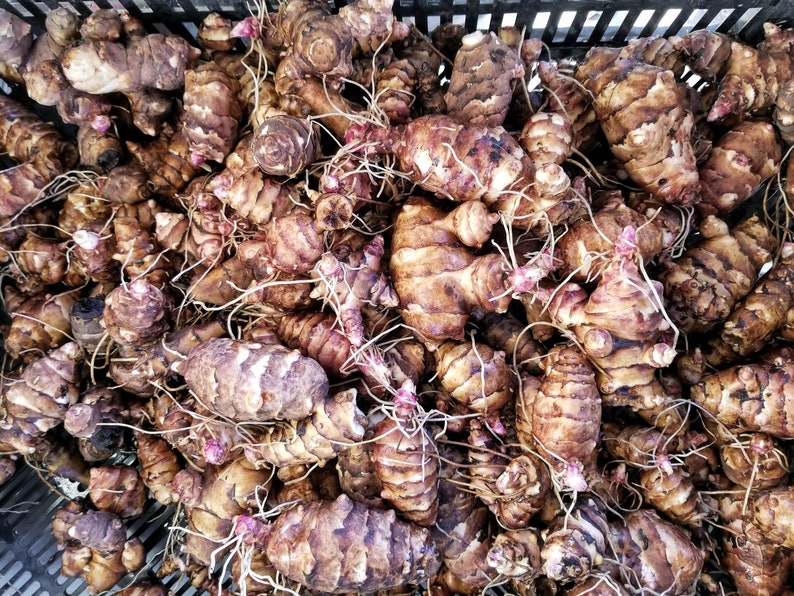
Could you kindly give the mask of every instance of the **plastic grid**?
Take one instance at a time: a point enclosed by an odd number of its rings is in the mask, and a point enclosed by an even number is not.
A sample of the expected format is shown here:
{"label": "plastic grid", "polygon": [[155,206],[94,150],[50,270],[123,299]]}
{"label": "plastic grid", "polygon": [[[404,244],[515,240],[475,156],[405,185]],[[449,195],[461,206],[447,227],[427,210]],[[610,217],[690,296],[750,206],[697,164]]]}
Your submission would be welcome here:
{"label": "plastic grid", "polygon": [[[527,29],[528,36],[542,39],[547,44],[560,48],[572,48],[609,44],[619,45],[632,38],[654,35],[670,36],[685,33],[693,29],[709,29],[737,35],[750,42],[760,40],[764,21],[782,22],[792,19],[790,0],[749,0],[734,2],[727,0],[682,0],[672,1],[646,0],[642,4],[629,0],[395,0],[395,12],[403,21],[415,23],[419,29],[426,32],[445,22],[454,22],[465,26],[467,30],[495,30],[501,26],[513,25]],[[257,11],[257,2],[251,0],[107,0],[60,2],[56,0],[1,0],[0,5],[41,28],[45,15],[52,9],[64,6],[84,17],[99,8],[113,8],[126,10],[152,27],[191,37],[195,36],[196,26],[209,12],[218,12],[230,18],[240,19]],[[275,9],[278,0],[260,0],[270,10]],[[328,6],[345,4],[344,0],[337,0]]]}

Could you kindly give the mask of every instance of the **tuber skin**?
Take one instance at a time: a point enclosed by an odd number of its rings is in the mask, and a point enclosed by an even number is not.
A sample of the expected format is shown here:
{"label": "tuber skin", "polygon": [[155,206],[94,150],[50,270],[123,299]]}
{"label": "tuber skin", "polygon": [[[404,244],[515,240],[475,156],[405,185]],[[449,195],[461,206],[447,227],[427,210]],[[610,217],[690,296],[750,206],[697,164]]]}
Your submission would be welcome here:
{"label": "tuber skin", "polygon": [[362,346],[366,340],[363,320],[361,310],[364,304],[389,308],[398,306],[398,298],[382,268],[381,262],[384,255],[384,238],[378,234],[359,249],[342,260],[330,252],[323,253],[312,273],[320,278],[310,296],[316,299],[323,298],[339,316],[343,333],[354,348]]}
{"label": "tuber skin", "polygon": [[0,93],[0,151],[7,154],[10,159],[17,161],[20,165],[0,171],[0,217],[13,217],[35,200],[41,190],[56,176],[67,170],[77,162],[78,154],[76,146],[62,137],[53,126],[45,122],[21,104],[5,95]]}
{"label": "tuber skin", "polygon": [[6,381],[3,386],[2,399],[4,406],[4,415],[0,422],[0,452],[17,451],[23,453],[31,453],[38,438],[62,422],[68,408],[78,401],[83,352],[75,342],[69,342],[30,363],[20,372],[18,377]]}
{"label": "tuber skin", "polygon": [[57,428],[50,431],[38,439],[30,458],[50,475],[66,479],[87,486],[89,482],[89,468],[87,463],[78,451],[76,443]]}
{"label": "tuber skin", "polygon": [[538,531],[531,529],[525,530],[512,530],[497,534],[487,554],[488,564],[501,575],[526,581],[532,579],[540,573],[541,541]]}
{"label": "tuber skin", "polygon": [[571,154],[573,147],[573,133],[571,123],[561,114],[554,112],[541,112],[534,113],[526,122],[519,137],[519,143],[536,166],[549,163],[562,164]]}
{"label": "tuber skin", "polygon": [[621,57],[618,50],[603,48],[592,48],[576,70],[575,76],[594,97],[593,106],[613,154],[639,186],[665,202],[686,205],[695,202],[701,187],[693,148],[690,139],[694,123],[694,116],[686,107],[672,72],[664,68]]}
{"label": "tuber skin", "polygon": [[280,420],[300,420],[308,417],[328,396],[328,376],[317,362],[283,346],[262,344],[227,338],[213,338],[191,349],[183,362],[176,366],[190,388],[206,406],[228,419],[242,422]]}
{"label": "tuber skin", "polygon": [[374,427],[373,461],[376,474],[383,486],[382,497],[393,505],[407,519],[421,526],[431,526],[435,522],[438,510],[438,466],[437,447],[429,433],[412,414],[417,398],[412,382],[406,381],[394,397],[394,415],[386,417]]}
{"label": "tuber skin", "polygon": [[0,78],[4,79],[9,82],[19,83],[23,82],[19,69],[27,57],[34,40],[32,28],[28,23],[8,10],[2,9],[0,13],[0,53],[4,57],[0,61]]}
{"label": "tuber skin", "polygon": [[[790,563],[787,559],[787,550],[780,547],[776,540],[769,540],[770,532],[761,533],[751,521],[753,517],[753,511],[747,507],[745,491],[739,490],[730,490],[733,486],[728,485],[729,489],[718,501],[718,511],[721,522],[727,527],[722,536],[723,561],[725,569],[732,577],[738,589],[744,592],[768,595],[781,593],[786,582]],[[775,489],[779,494],[786,493],[784,489]],[[772,514],[768,511],[765,516]]]}
{"label": "tuber skin", "polygon": [[484,341],[494,349],[505,353],[505,362],[511,367],[528,372],[537,373],[541,371],[539,362],[544,350],[542,346],[532,338],[531,334],[524,323],[510,313],[498,314],[489,312],[482,320],[482,326],[481,333]]}
{"label": "tuber skin", "polygon": [[317,264],[323,253],[323,235],[312,216],[307,210],[296,208],[284,216],[271,218],[261,230],[261,239],[246,240],[238,246],[237,258],[253,270],[255,278],[263,278],[277,271],[289,274],[306,274]]}
{"label": "tuber skin", "polygon": [[194,277],[188,290],[189,297],[196,302],[213,305],[222,305],[227,304],[239,298],[242,292],[239,288],[246,288],[255,281],[251,270],[235,256],[222,261],[205,273]]}
{"label": "tuber skin", "polygon": [[787,414],[792,398],[794,366],[791,362],[778,360],[770,363],[740,364],[706,376],[691,388],[691,399],[698,406],[703,408],[733,432],[763,432],[778,438],[794,438],[794,426],[790,422]]}
{"label": "tuber skin", "polygon": [[531,185],[533,170],[532,163],[518,144],[504,129],[462,124],[446,115],[429,115],[413,119],[405,125],[386,128],[355,124],[350,127],[346,140],[351,147],[370,152],[393,154],[398,160],[401,171],[408,173],[412,180],[428,191],[440,197],[458,201],[481,200],[489,205],[498,201],[502,194],[513,191],[517,193]]}
{"label": "tuber skin", "polygon": [[106,459],[117,452],[125,443],[126,431],[122,425],[127,421],[128,412],[125,406],[124,399],[120,392],[102,385],[97,385],[87,389],[81,394],[79,402],[69,407],[64,418],[64,429],[73,436],[78,438],[78,446],[83,457],[89,462],[98,462]]}
{"label": "tuber skin", "polygon": [[150,397],[157,387],[171,374],[171,366],[185,357],[192,348],[209,339],[225,336],[227,331],[217,322],[211,321],[206,323],[183,326],[176,330],[165,333],[159,341],[136,351],[134,362],[119,363],[122,367],[111,370],[114,380],[129,392],[142,397]]}
{"label": "tuber skin", "polygon": [[353,500],[375,507],[384,508],[384,501],[381,496],[383,488],[382,482],[377,475],[373,455],[374,446],[370,440],[374,434],[374,428],[368,419],[363,440],[356,444],[350,445],[338,453],[335,466],[341,491]]}
{"label": "tuber skin", "polygon": [[434,353],[439,385],[457,402],[474,412],[481,414],[493,413],[512,400],[513,388],[512,374],[505,360],[505,352],[496,351],[486,345],[463,342],[448,341],[441,344]]}
{"label": "tuber skin", "polygon": [[693,31],[681,37],[674,38],[670,40],[675,49],[680,50],[688,65],[698,74],[711,79],[722,78],[732,53],[731,40],[727,35],[704,29]]}
{"label": "tuber skin", "polygon": [[727,214],[746,202],[761,186],[767,180],[779,172],[782,154],[782,150],[773,125],[769,122],[757,120],[747,120],[739,123],[716,141],[709,157],[699,168],[699,176],[702,187],[697,209],[702,216]]}
{"label": "tuber skin", "polygon": [[559,515],[550,522],[548,534],[541,549],[540,555],[543,573],[549,578],[562,582],[586,578],[599,566],[607,552],[607,547],[609,536],[609,527],[603,506],[591,496],[580,496],[573,508],[567,515]]}
{"label": "tuber skin", "polygon": [[206,160],[222,162],[235,146],[239,125],[242,120],[242,108],[238,100],[241,85],[212,60],[186,72],[184,80],[183,108],[184,112],[182,130],[192,153],[190,157],[192,165],[199,165]]}
{"label": "tuber skin", "polygon": [[673,72],[677,77],[681,77],[685,68],[685,53],[682,48],[669,39],[661,37],[640,37],[629,41],[620,51],[621,57],[636,59],[642,62],[664,68]]}
{"label": "tuber skin", "polygon": [[668,301],[667,312],[680,331],[688,334],[705,332],[713,328],[726,319],[737,302],[746,296],[752,289],[762,266],[771,256],[775,241],[770,230],[755,215],[742,221],[731,229],[725,222],[713,216],[706,217],[701,223],[700,228],[702,239],[693,245],[680,257],[662,262],[659,278],[664,285],[664,294]]}
{"label": "tuber skin", "polygon": [[122,349],[125,353],[133,354],[154,343],[169,328],[169,302],[167,296],[158,288],[150,283],[143,277],[132,282],[118,286],[105,297],[102,324],[110,336]]}
{"label": "tuber skin", "polygon": [[415,197],[405,202],[397,216],[392,242],[392,251],[389,267],[393,285],[400,301],[399,310],[405,322],[428,347],[432,348],[449,339],[463,341],[465,326],[471,313],[505,312],[511,299],[506,290],[502,256],[494,254],[476,255],[461,242],[445,221],[446,214],[426,200]]}
{"label": "tuber skin", "polygon": [[240,456],[236,447],[241,438],[234,425],[218,418],[191,395],[180,396],[178,400],[161,392],[156,392],[146,411],[146,415],[151,420],[159,435],[163,438],[192,464],[199,468],[204,468],[208,464],[223,465]]}
{"label": "tuber skin", "polygon": [[260,304],[267,310],[275,310],[283,312],[292,312],[305,311],[317,305],[311,297],[311,289],[312,279],[305,275],[295,275],[282,272],[278,272],[263,278],[259,281],[253,278],[241,299],[243,304]]}
{"label": "tuber skin", "polygon": [[123,22],[118,12],[114,9],[98,9],[93,12],[84,19],[79,30],[81,38],[96,41],[104,40],[109,41],[116,41],[121,38],[123,29]]}
{"label": "tuber skin", "polygon": [[198,172],[199,167],[190,162],[190,147],[181,125],[164,143],[154,142],[144,147],[127,140],[128,149],[146,169],[149,175],[153,191],[164,196],[173,196],[185,188],[190,181]]}
{"label": "tuber skin", "polygon": [[67,261],[65,246],[57,241],[38,237],[29,233],[18,248],[17,264],[19,273],[18,274],[24,281],[23,285],[28,287],[40,285],[52,285],[66,280],[67,272]]}
{"label": "tuber skin", "polygon": [[788,479],[790,472],[787,462],[780,449],[779,442],[765,433],[752,433],[747,439],[737,443],[728,443],[720,446],[719,453],[722,470],[727,478],[737,485],[753,490],[762,490],[776,487],[785,483]]}
{"label": "tuber skin", "polygon": [[787,575],[786,570],[790,565],[786,559],[786,551],[771,543],[764,540],[754,541],[746,536],[740,530],[735,534],[726,532],[721,541],[722,559],[725,571],[730,575],[734,582],[738,591],[766,596],[784,593]]}
{"label": "tuber skin", "polygon": [[182,547],[182,554],[187,556],[187,562],[195,561],[206,566],[218,556],[234,530],[234,516],[250,514],[269,485],[270,470],[266,468],[259,470],[242,457],[221,466],[207,465],[202,473],[194,468],[184,468],[173,477],[172,488],[176,499],[184,506],[188,523],[188,529]]}
{"label": "tuber skin", "polygon": [[547,464],[529,451],[510,458],[498,444],[492,433],[488,431],[479,419],[469,420],[468,453],[470,483],[478,497],[495,515],[501,526],[510,529],[521,529],[526,527],[532,518],[541,511],[551,489],[551,478]]}
{"label": "tuber skin", "polygon": [[165,440],[147,432],[136,431],[135,436],[137,447],[137,453],[140,465],[140,474],[144,485],[148,488],[155,500],[164,505],[170,505],[174,500],[174,495],[171,487],[174,476],[182,469],[176,455]]}
{"label": "tuber skin", "polygon": [[558,474],[563,486],[581,492],[587,489],[588,477],[592,477],[595,470],[594,456],[597,452],[601,419],[601,397],[598,390],[594,373],[585,356],[576,345],[554,346],[545,357],[545,376],[532,402],[531,437],[527,439],[519,439],[524,443],[536,444],[539,453]]}
{"label": "tuber skin", "polygon": [[151,195],[151,189],[145,167],[135,164],[125,164],[111,169],[106,176],[100,179],[100,185],[102,196],[109,200],[113,205],[121,203],[130,205],[146,201]]}
{"label": "tuber skin", "polygon": [[591,218],[585,217],[571,224],[568,230],[557,240],[554,255],[557,271],[571,280],[579,283],[596,281],[609,262],[609,254],[615,242],[626,227],[631,225],[635,230],[635,239],[639,256],[644,264],[650,262],[672,244],[675,239],[674,234],[655,218],[650,218],[644,214],[626,205],[621,195],[609,195],[600,205]]}
{"label": "tuber skin", "polygon": [[739,41],[731,40],[730,45],[730,53],[726,63],[724,73],[720,79],[717,96],[707,115],[708,121],[713,122],[721,121],[732,115],[755,115],[764,112],[773,106],[781,85],[792,77],[792,60],[787,50],[782,51],[771,48],[755,48]]}
{"label": "tuber skin", "polygon": [[265,118],[255,132],[250,142],[254,160],[261,170],[267,175],[294,178],[321,156],[319,133],[308,119],[286,115],[275,115]]}
{"label": "tuber skin", "polygon": [[105,465],[91,468],[89,475],[89,497],[96,508],[102,511],[108,511],[117,515],[123,519],[138,517],[144,513],[147,502],[147,493],[146,488],[136,468],[122,465],[112,466]]}
{"label": "tuber skin", "polygon": [[418,75],[416,67],[407,59],[399,59],[393,58],[373,73],[370,77],[376,77],[376,104],[387,118],[390,124],[404,124],[409,121],[412,116],[412,107],[416,98],[414,92]]}
{"label": "tuber skin", "polygon": [[639,486],[646,503],[651,506],[671,520],[681,525],[696,528],[702,525],[704,519],[711,513],[705,504],[690,475],[679,466],[666,471],[662,468],[657,468],[642,470],[639,477]]}
{"label": "tuber skin", "polygon": [[231,52],[236,44],[236,39],[232,36],[232,32],[234,25],[232,21],[215,12],[211,12],[200,23],[197,37],[202,47],[210,53],[223,52]]}
{"label": "tuber skin", "polygon": [[107,172],[118,166],[127,153],[119,137],[109,131],[101,132],[89,127],[81,127],[77,134],[77,141],[81,164]]}
{"label": "tuber skin", "polygon": [[786,314],[794,305],[794,293],[792,285],[794,281],[794,245],[785,242],[782,247],[780,259],[751,292],[735,309],[723,326],[719,336],[738,356],[747,356],[758,351],[766,345],[774,333],[786,324]]}
{"label": "tuber skin", "polygon": [[61,66],[67,79],[78,90],[99,95],[117,92],[133,92],[149,87],[167,91],[177,89],[184,84],[186,71],[193,65],[200,55],[200,50],[191,46],[180,37],[156,33],[130,39],[124,44],[105,40],[97,41],[86,40],[66,50],[62,55]]}
{"label": "tuber skin", "polygon": [[288,348],[300,350],[303,354],[315,360],[322,365],[325,371],[331,376],[339,378],[345,378],[354,372],[353,347],[349,340],[336,326],[337,318],[331,313],[314,312],[316,313],[288,313],[280,319],[277,332],[280,339]]}
{"label": "tuber skin", "polygon": [[256,161],[253,146],[253,138],[245,135],[224,162],[224,169],[210,181],[209,186],[214,195],[223,203],[234,209],[237,214],[255,224],[266,224],[271,218],[286,215],[299,200],[299,195],[293,185],[265,174]]}
{"label": "tuber skin", "polygon": [[17,468],[15,459],[10,456],[0,456],[0,486],[1,486],[10,480],[13,476]]}
{"label": "tuber skin", "polygon": [[264,549],[273,566],[287,577],[314,591],[330,593],[367,592],[387,590],[408,584],[417,584],[435,574],[439,567],[437,550],[428,530],[396,518],[395,512],[371,508],[342,495],[333,501],[317,501],[299,504],[282,512],[271,525],[265,528]]}
{"label": "tuber skin", "polygon": [[653,511],[646,509],[640,509],[625,514],[625,527],[612,526],[612,543],[617,545],[617,556],[620,562],[630,570],[637,588],[656,592],[685,593],[693,587],[700,577],[704,559],[704,552],[694,544],[688,532],[679,526],[662,519]]}
{"label": "tuber skin", "polygon": [[[392,46],[395,52],[396,60],[391,65],[401,64],[402,77],[408,76],[413,71],[413,93],[411,97],[415,97],[415,101],[412,101],[414,110],[420,114],[443,113],[447,111],[439,73],[442,62],[442,57],[427,37],[417,27],[412,26],[407,36]],[[388,64],[381,73],[380,78],[385,76],[390,67]],[[379,79],[377,91],[381,89]]]}
{"label": "tuber skin", "polygon": [[314,411],[310,417],[299,420],[266,427],[259,432],[252,430],[252,443],[244,448],[245,455],[253,463],[261,467],[263,462],[279,468],[304,464],[323,466],[350,445],[354,445],[363,439],[366,429],[366,416],[357,408],[356,401],[357,393],[355,389],[348,389],[334,394],[315,407]]}
{"label": "tuber skin", "polygon": [[590,149],[597,144],[597,134],[599,130],[599,126],[595,111],[593,108],[590,94],[586,92],[570,74],[565,74],[564,66],[555,62],[539,61],[537,66],[538,74],[548,101],[547,110],[555,114],[561,115],[570,125],[572,133],[572,147],[582,151]]}
{"label": "tuber skin", "polygon": [[28,363],[37,358],[43,352],[47,352],[64,344],[71,333],[70,311],[75,303],[77,296],[75,292],[67,292],[54,295],[47,294],[34,296],[25,300],[22,304],[12,310],[10,326],[5,330],[4,349],[8,355],[23,362]]}
{"label": "tuber skin", "polygon": [[661,284],[642,275],[634,259],[637,248],[634,228],[626,227],[613,246],[611,263],[603,273],[595,290],[588,295],[586,289],[578,284],[566,283],[553,293],[549,300],[544,300],[545,288],[539,288],[538,296],[546,303],[552,320],[576,339],[596,370],[596,380],[605,405],[628,405],[638,410],[652,409],[667,402],[666,393],[656,377],[656,370],[670,365],[676,355],[668,321],[661,301],[662,291]]}
{"label": "tuber skin", "polygon": [[624,426],[613,422],[604,422],[601,426],[604,447],[611,456],[632,466],[642,469],[650,467],[657,467],[666,473],[673,473],[672,456],[677,456],[688,450],[699,446],[708,439],[705,435],[691,431],[679,432],[669,434],[656,428],[633,424]]}
{"label": "tuber skin", "polygon": [[[119,211],[113,221],[113,233],[116,241],[115,248],[112,258],[119,263],[126,277],[135,281],[147,280],[149,283],[159,287],[168,276],[168,265],[153,233],[154,225],[147,225],[139,219],[140,213],[124,215]],[[141,204],[141,210],[149,212],[144,217],[151,215],[153,220],[154,213],[150,211],[153,201]]]}
{"label": "tuber skin", "polygon": [[104,295],[84,297],[76,301],[70,310],[70,325],[74,339],[87,354],[92,354],[98,346],[104,336],[105,330],[101,323],[104,309]]}
{"label": "tuber skin", "polygon": [[[472,590],[485,588],[492,580],[493,573],[486,559],[487,552],[492,542],[492,531],[490,527],[488,511],[476,494],[465,489],[466,477],[460,466],[464,461],[461,453],[448,447],[442,447],[442,464],[440,470],[439,497],[439,506],[436,523],[431,531],[447,573]],[[433,583],[438,583],[441,578],[435,578]]]}
{"label": "tuber skin", "polygon": [[776,98],[773,114],[773,122],[783,142],[787,145],[791,145],[794,141],[794,79],[790,79],[781,85]]}
{"label": "tuber skin", "polygon": [[276,88],[284,101],[297,104],[286,111],[299,116],[316,115],[338,138],[343,138],[350,122],[348,114],[357,110],[340,94],[338,80],[352,75],[352,57],[360,53],[372,54],[383,45],[404,38],[408,33],[408,27],[394,18],[391,0],[361,1],[340,8],[338,14],[332,15],[324,4],[315,0],[292,0],[279,9],[275,17],[275,42],[285,47],[287,53],[280,61],[275,74]]}
{"label": "tuber skin", "polygon": [[444,97],[448,115],[454,119],[477,126],[495,127],[503,125],[516,82],[523,81],[525,66],[516,51],[506,44],[494,33],[473,32],[466,35],[461,39],[461,46],[456,53],[450,77],[449,86]]}
{"label": "tuber skin", "polygon": [[141,568],[145,562],[145,550],[140,540],[134,537],[127,540],[127,528],[121,519],[114,514],[102,511],[87,510],[76,502],[70,501],[57,512],[53,521],[53,533],[60,549],[64,550],[61,573],[66,576],[83,578],[88,583],[88,593],[94,596],[112,587],[124,576]]}

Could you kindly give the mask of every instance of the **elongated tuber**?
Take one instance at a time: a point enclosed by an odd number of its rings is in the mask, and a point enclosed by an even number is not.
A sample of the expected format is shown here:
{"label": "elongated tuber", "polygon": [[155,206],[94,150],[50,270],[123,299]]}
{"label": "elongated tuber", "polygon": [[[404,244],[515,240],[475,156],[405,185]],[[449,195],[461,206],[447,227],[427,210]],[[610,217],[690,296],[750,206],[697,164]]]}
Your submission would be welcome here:
{"label": "elongated tuber", "polygon": [[321,404],[328,394],[328,377],[317,361],[302,356],[297,350],[291,350],[279,345],[267,345],[225,338],[214,338],[190,350],[185,361],[177,364],[188,385],[205,405],[230,419],[241,421],[265,421],[279,419],[299,420],[307,417]]}
{"label": "elongated tuber", "polygon": [[66,50],[63,55],[61,65],[65,76],[76,89],[95,94],[136,91],[148,87],[164,90],[178,89],[184,84],[185,73],[198,58],[200,51],[189,45],[187,40],[174,36],[156,33],[131,39],[125,44],[115,42],[86,40]]}
{"label": "elongated tuber", "polygon": [[437,448],[427,431],[411,413],[417,399],[411,383],[406,383],[397,391],[394,417],[385,417],[374,429],[373,459],[375,471],[383,486],[382,496],[394,505],[406,518],[421,526],[431,526],[435,521],[438,509],[438,471]]}
{"label": "elongated tuber", "polygon": [[673,73],[664,68],[621,57],[616,49],[594,48],[576,70],[576,77],[594,97],[593,106],[613,153],[637,184],[660,199],[670,203],[689,204],[696,200],[700,187],[695,157],[690,137],[694,122],[693,114],[685,107]]}
{"label": "elongated tuber", "polygon": [[314,590],[330,593],[342,593],[354,591],[370,592],[423,582],[438,570],[438,553],[428,530],[398,519],[394,512],[371,508],[353,501],[343,495],[331,502],[319,501],[297,505],[281,513],[271,526],[265,528],[265,551],[273,566],[286,576]]}
{"label": "elongated tuber", "polygon": [[544,378],[533,401],[531,422],[532,436],[528,442],[537,444],[538,451],[558,473],[564,486],[581,492],[587,488],[587,477],[593,473],[595,466],[594,458],[599,439],[601,416],[601,400],[596,383],[595,375],[585,356],[578,347],[569,345],[564,347],[557,346],[551,349],[546,357]]}

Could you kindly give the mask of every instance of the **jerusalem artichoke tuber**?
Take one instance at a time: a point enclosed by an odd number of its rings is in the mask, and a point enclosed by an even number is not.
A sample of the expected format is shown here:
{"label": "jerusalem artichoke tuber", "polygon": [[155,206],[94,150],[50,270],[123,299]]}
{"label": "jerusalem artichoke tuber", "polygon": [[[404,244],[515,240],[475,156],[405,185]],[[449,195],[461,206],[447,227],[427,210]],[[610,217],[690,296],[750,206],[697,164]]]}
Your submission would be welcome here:
{"label": "jerusalem artichoke tuber", "polygon": [[352,501],[343,495],[331,502],[320,501],[298,504],[281,513],[271,525],[264,528],[264,549],[273,566],[286,576],[313,590],[329,593],[342,593],[354,591],[373,592],[410,584],[417,584],[433,575],[438,569],[438,553],[428,530],[398,519],[394,512],[377,509]]}
{"label": "jerusalem artichoke tuber", "polygon": [[301,420],[311,415],[315,408],[321,405],[328,394],[328,377],[317,361],[302,356],[297,350],[291,350],[279,345],[267,345],[225,338],[213,338],[191,349],[185,360],[176,365],[191,389],[205,405],[230,419],[240,421],[264,421],[280,419]]}

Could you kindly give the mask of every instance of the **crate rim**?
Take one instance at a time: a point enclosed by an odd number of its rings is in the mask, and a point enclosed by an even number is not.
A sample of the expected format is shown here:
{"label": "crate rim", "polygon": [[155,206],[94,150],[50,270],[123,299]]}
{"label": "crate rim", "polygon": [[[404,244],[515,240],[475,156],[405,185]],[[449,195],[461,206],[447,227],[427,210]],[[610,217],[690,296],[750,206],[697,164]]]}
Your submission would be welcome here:
{"label": "crate rim", "polygon": [[[548,46],[577,49],[595,45],[620,45],[633,38],[655,35],[679,35],[695,29],[709,29],[738,36],[753,44],[763,39],[763,24],[768,21],[790,25],[794,16],[789,0],[742,0],[738,2],[727,0],[647,0],[640,6],[633,0],[394,0],[394,13],[403,20],[414,24],[426,34],[439,24],[455,21],[469,30],[495,30],[506,23],[527,29],[527,36],[540,37]],[[149,27],[195,39],[197,25],[208,13],[215,12],[234,20],[241,20],[253,12],[252,0],[80,0],[67,3],[56,0],[0,0],[0,9],[5,9],[31,24],[38,35],[43,29],[43,21],[49,11],[65,5],[83,18],[98,8],[111,8],[127,10]],[[345,0],[325,0],[332,9],[350,3]],[[265,0],[268,10],[275,11],[278,5],[278,0]]]}

